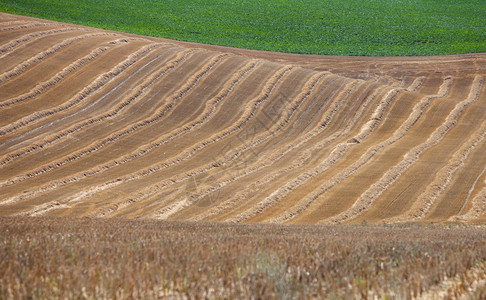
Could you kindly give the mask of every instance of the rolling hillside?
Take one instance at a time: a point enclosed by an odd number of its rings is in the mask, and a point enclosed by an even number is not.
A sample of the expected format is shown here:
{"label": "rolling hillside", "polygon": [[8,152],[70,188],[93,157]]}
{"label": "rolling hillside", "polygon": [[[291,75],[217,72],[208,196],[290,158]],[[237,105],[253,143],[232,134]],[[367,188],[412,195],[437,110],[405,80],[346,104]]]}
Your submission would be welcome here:
{"label": "rolling hillside", "polygon": [[486,54],[393,58],[312,56],[251,51],[149,38],[0,13],[0,215],[122,217],[190,221],[265,223],[327,223],[438,222],[457,221],[471,223],[486,223]]}

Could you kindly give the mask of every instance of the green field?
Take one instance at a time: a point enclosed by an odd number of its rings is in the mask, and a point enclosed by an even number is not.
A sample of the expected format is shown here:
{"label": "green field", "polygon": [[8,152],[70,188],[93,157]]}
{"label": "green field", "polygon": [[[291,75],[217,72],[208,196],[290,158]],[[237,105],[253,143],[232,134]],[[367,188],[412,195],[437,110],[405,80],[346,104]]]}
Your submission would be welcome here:
{"label": "green field", "polygon": [[0,0],[0,11],[49,19],[138,34],[235,47],[298,53],[387,56],[392,55],[423,55],[486,52],[486,2],[482,0],[292,0],[272,0],[260,1],[207,0],[203,1],[191,0],[182,1],[168,0],[57,0]]}

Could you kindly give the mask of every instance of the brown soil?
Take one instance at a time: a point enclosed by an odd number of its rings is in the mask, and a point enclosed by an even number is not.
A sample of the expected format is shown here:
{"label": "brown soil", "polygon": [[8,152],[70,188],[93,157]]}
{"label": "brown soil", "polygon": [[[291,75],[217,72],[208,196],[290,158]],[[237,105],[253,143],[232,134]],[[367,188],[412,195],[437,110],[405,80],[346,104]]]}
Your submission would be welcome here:
{"label": "brown soil", "polygon": [[288,54],[237,49],[138,36],[0,13],[0,215],[31,215],[148,218],[189,221],[211,221],[297,223],[457,222],[482,223],[486,221],[486,66],[486,54],[476,54],[424,57],[344,57]]}

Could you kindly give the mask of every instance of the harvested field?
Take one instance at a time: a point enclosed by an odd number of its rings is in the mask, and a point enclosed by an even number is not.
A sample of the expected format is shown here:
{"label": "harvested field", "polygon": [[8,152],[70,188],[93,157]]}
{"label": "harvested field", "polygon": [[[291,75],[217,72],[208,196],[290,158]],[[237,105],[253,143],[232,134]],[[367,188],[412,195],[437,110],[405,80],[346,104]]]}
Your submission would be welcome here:
{"label": "harvested field", "polygon": [[311,224],[421,222],[458,222],[485,224],[486,217],[486,54],[475,54],[427,57],[345,57],[297,55],[235,49],[150,38],[0,13],[0,216],[37,216],[114,217],[190,221]]}
{"label": "harvested field", "polygon": [[383,225],[375,226],[347,225],[287,225],[190,223],[143,220],[80,218],[22,217],[0,217],[0,294],[3,299],[27,298],[32,299],[201,299],[365,299],[484,299],[486,295],[486,233],[482,227],[466,226]]}

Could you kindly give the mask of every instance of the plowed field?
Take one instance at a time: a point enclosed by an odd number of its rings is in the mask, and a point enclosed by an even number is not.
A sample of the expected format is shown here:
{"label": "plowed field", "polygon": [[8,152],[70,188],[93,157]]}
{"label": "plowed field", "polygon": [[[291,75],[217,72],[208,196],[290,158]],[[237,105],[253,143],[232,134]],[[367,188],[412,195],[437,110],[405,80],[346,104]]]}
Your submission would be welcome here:
{"label": "plowed field", "polygon": [[317,223],[448,222],[485,223],[486,217],[486,54],[421,57],[374,58],[295,55],[234,49],[156,39],[0,13],[0,216],[30,215],[144,218],[186,221],[218,221],[256,223]]}

